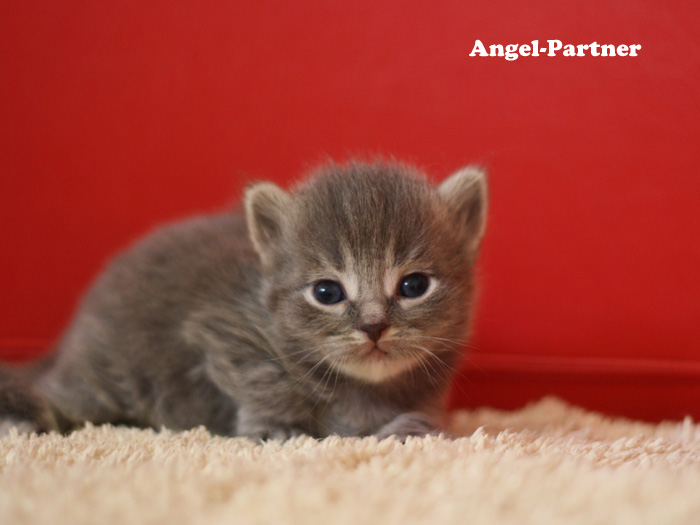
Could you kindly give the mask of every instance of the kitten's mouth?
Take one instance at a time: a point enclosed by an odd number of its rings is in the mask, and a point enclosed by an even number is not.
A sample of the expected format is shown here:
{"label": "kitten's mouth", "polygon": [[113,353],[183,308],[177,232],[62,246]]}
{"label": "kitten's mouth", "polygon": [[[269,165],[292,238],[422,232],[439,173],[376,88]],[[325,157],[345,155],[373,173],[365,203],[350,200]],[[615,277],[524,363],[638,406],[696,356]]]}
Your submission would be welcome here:
{"label": "kitten's mouth", "polygon": [[351,359],[339,360],[338,367],[343,373],[355,378],[372,383],[379,383],[404,372],[417,364],[416,360],[399,354],[374,343],[368,343],[351,349]]}
{"label": "kitten's mouth", "polygon": [[388,353],[380,348],[375,344],[363,357],[368,360],[373,361],[383,360],[387,357]]}

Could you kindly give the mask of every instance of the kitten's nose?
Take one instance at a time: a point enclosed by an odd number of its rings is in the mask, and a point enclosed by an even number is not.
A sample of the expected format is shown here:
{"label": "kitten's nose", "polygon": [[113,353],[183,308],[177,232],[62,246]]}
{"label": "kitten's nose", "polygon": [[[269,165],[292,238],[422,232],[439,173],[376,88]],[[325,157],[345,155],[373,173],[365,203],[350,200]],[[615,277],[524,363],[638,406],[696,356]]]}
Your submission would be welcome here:
{"label": "kitten's nose", "polygon": [[382,333],[385,329],[389,327],[389,324],[385,322],[379,322],[381,323],[370,324],[366,324],[359,327],[360,330],[366,333],[370,340],[376,343],[380,338]]}

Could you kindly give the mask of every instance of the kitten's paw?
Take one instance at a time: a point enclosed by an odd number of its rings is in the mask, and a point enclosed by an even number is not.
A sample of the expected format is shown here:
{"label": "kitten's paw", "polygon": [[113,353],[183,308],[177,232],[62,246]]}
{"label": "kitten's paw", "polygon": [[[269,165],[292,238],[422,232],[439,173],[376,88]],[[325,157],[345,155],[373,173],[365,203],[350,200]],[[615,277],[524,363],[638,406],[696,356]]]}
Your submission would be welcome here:
{"label": "kitten's paw", "polygon": [[28,420],[11,417],[4,417],[0,419],[0,438],[10,434],[10,433],[13,428],[17,429],[19,434],[28,434],[41,432],[42,430],[38,423]]}
{"label": "kitten's paw", "polygon": [[255,410],[245,407],[239,408],[235,435],[246,437],[255,441],[267,441],[271,440],[286,441],[287,439],[309,433],[304,427],[303,421],[291,421],[287,420],[283,417],[276,417],[276,415],[269,415],[266,417]]}
{"label": "kitten's paw", "polygon": [[252,440],[262,442],[275,440],[282,441],[305,434],[305,433],[301,428],[286,426],[267,426],[263,427],[253,428],[240,431],[239,434]]}
{"label": "kitten's paw", "polygon": [[421,412],[410,412],[401,414],[379,429],[375,434],[379,440],[394,436],[403,441],[410,436],[414,436],[423,437],[427,435],[437,436],[441,432],[433,418]]}

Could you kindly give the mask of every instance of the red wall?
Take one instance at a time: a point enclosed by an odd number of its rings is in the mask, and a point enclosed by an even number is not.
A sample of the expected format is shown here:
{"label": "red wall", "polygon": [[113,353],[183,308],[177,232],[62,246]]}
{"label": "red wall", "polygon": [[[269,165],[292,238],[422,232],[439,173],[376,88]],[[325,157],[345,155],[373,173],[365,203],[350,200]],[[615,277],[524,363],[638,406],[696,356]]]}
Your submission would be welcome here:
{"label": "red wall", "polygon": [[[383,152],[421,164],[439,179],[465,162],[476,161],[490,165],[493,200],[481,268],[482,294],[471,357],[453,400],[454,404],[512,407],[551,392],[589,407],[646,419],[700,415],[700,246],[699,165],[700,113],[700,4],[685,1],[487,2],[312,2],[122,2],[5,0],[0,8],[0,240],[0,356],[14,360],[47,350],[67,321],[79,295],[109,255],[159,222],[232,203],[247,181],[264,178],[286,183],[322,157]],[[566,43],[642,44],[638,57],[529,57],[511,61],[495,57],[468,57],[476,39],[488,44],[526,43],[557,38]]]}

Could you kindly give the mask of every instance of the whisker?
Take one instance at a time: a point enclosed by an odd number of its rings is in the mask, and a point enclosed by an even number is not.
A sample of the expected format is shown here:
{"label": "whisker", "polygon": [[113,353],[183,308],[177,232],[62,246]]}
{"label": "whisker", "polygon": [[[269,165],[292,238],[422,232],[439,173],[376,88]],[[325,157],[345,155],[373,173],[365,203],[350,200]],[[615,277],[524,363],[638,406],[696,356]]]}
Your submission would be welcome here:
{"label": "whisker", "polygon": [[448,364],[443,361],[436,355],[427,348],[420,347],[427,352],[429,356],[435,358],[435,361],[431,360],[432,364],[434,362],[443,366],[445,370],[451,372],[453,375],[451,383],[451,388],[457,388],[460,394],[462,394],[464,398],[468,397],[468,393],[464,388],[461,383],[463,379],[467,377],[463,371]]}
{"label": "whisker", "polygon": [[[337,385],[338,378],[339,374],[336,369],[337,368],[337,364],[343,356],[332,359],[333,361],[326,371],[321,379],[318,383],[314,388],[307,398],[312,397],[319,385],[323,384],[322,391],[327,390],[331,377],[335,374],[335,379],[333,388],[328,398],[328,399],[332,398],[334,392]],[[318,404],[321,400],[322,396],[318,396],[316,400],[312,406],[310,410],[313,412]]]}
{"label": "whisker", "polygon": [[448,342],[455,345],[465,345],[469,344],[469,339],[455,339],[447,338],[432,336],[417,334],[413,334],[408,337],[412,338],[427,339],[431,340],[444,342]]}
{"label": "whisker", "polygon": [[325,355],[316,363],[308,370],[301,376],[297,377],[292,383],[297,385],[301,384],[311,377],[317,368],[318,369],[326,360],[331,358],[331,355]]}
{"label": "whisker", "polygon": [[427,377],[430,382],[433,386],[436,389],[438,385],[436,384],[434,379],[429,370],[427,363],[424,359],[418,359],[418,362],[422,369],[424,370]]}
{"label": "whisker", "polygon": [[[331,363],[324,372],[323,376],[321,378],[314,387],[308,397],[312,397],[320,385],[323,384],[321,391],[322,393],[327,387],[327,385],[333,373],[333,364],[336,359],[333,359]],[[314,402],[314,408],[318,402],[318,398],[315,404]]]}
{"label": "whisker", "polygon": [[433,336],[419,335],[411,335],[410,338],[413,339],[424,339],[443,342],[445,349],[453,349],[460,346],[465,348],[471,351],[478,352],[482,351],[481,347],[475,344],[469,339],[456,339],[442,338]]}
{"label": "whisker", "polygon": [[429,357],[434,358],[431,360],[427,360],[433,370],[436,371],[434,367],[436,365],[442,367],[443,372],[450,374],[454,374],[458,373],[458,369],[446,363],[436,354],[429,349],[421,345],[412,342],[411,347],[421,350]]}
{"label": "whisker", "polygon": [[423,351],[431,357],[433,358],[440,363],[449,368],[453,369],[453,367],[452,367],[446,363],[434,352],[424,346],[414,343],[413,346]]}
{"label": "whisker", "polygon": [[334,346],[352,344],[358,342],[353,338],[342,336],[337,336],[326,339],[323,343],[312,346],[306,346],[297,351],[289,353],[284,353],[275,357],[266,358],[267,361],[276,361],[285,359],[289,357],[303,353],[317,350],[322,348],[326,348]]}
{"label": "whisker", "polygon": [[287,359],[290,357],[298,355],[304,353],[309,353],[313,351],[313,349],[308,348],[304,348],[304,349],[294,352],[277,357],[274,357],[265,359],[265,361],[279,361]]}

